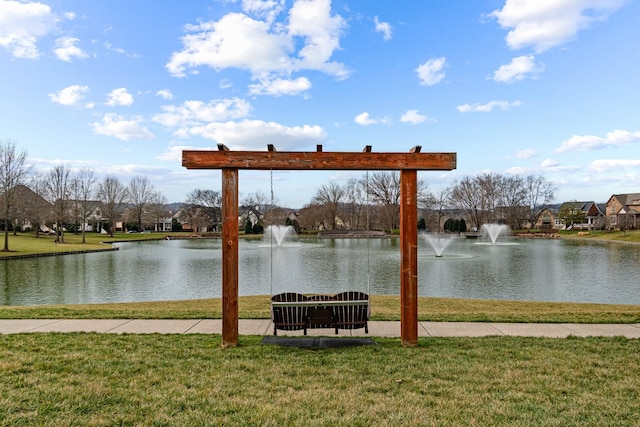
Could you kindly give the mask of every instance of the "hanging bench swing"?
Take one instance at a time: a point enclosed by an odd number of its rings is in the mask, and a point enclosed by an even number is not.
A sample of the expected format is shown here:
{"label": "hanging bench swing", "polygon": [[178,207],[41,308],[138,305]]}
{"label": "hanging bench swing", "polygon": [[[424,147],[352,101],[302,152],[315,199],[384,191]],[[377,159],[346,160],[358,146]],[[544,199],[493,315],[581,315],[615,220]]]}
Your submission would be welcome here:
{"label": "hanging bench swing", "polygon": [[368,323],[370,311],[369,297],[367,293],[355,291],[346,291],[335,295],[313,295],[309,296],[298,293],[289,292],[273,295],[271,299],[271,309],[274,328],[273,334],[277,336],[277,330],[293,331],[298,330],[303,330],[305,336],[308,329],[331,328],[338,334],[339,329],[357,329],[364,328],[368,334]]}
{"label": "hanging bench swing", "polygon": [[[367,293],[356,291],[346,291],[333,295],[320,294],[314,295],[306,295],[294,292],[286,292],[273,295],[273,237],[271,241],[271,313],[274,327],[273,334],[277,335],[277,330],[292,331],[303,330],[305,336],[308,329],[320,329],[331,328],[338,334],[340,329],[350,330],[363,328],[368,334],[368,322],[370,314],[370,256],[369,237],[367,237]],[[368,198],[368,170],[367,173],[366,183],[367,205],[367,229],[369,229]],[[274,206],[273,171],[271,171],[271,205]],[[364,149],[370,151],[370,145]]]}

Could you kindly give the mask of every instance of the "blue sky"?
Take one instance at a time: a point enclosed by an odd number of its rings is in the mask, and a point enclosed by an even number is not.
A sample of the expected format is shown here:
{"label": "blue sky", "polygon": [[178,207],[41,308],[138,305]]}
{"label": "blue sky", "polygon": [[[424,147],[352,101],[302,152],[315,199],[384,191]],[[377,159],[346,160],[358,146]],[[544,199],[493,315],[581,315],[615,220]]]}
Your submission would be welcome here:
{"label": "blue sky", "polygon": [[[556,201],[577,200],[606,201],[612,193],[640,192],[640,4],[630,0],[511,0],[493,1],[429,0],[422,1],[236,0],[175,2],[164,0],[84,0],[26,1],[0,0],[0,140],[11,140],[27,153],[36,170],[46,171],[59,162],[74,168],[91,168],[101,177],[111,173],[126,183],[134,176],[146,176],[169,202],[182,201],[192,188],[220,189],[220,171],[188,171],[181,166],[182,149],[214,149],[219,142],[237,150],[264,150],[270,142],[280,151],[314,151],[318,143],[327,151],[360,151],[368,144],[376,151],[404,152],[419,144],[424,152],[457,152],[458,168],[451,172],[420,172],[434,192],[462,178],[488,172],[543,175],[558,186]],[[364,172],[322,172],[274,171],[273,187],[277,203],[298,208],[310,201],[319,185],[335,179],[339,183]],[[259,192],[270,194],[270,172],[243,170],[240,174],[240,197]]]}

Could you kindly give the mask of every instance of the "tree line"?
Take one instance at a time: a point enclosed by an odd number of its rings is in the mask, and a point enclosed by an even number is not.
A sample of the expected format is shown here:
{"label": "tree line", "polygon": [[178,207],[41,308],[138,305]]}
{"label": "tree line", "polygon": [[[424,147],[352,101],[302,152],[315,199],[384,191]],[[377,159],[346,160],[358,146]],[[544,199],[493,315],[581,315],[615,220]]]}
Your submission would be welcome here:
{"label": "tree line", "polygon": [[[460,224],[470,228],[480,229],[481,225],[487,223],[503,223],[518,229],[526,225],[533,226],[537,221],[541,211],[553,201],[557,187],[542,176],[508,176],[495,173],[486,173],[474,177],[468,176],[437,192],[432,192],[423,178],[418,180],[418,202],[421,213],[420,223],[422,228],[435,232],[454,229],[459,230]],[[377,171],[362,177],[352,179],[343,185],[333,181],[320,186],[312,200],[301,212],[305,226],[316,229],[357,228],[369,228],[393,230],[398,228],[400,219],[400,172]]]}
{"label": "tree line", "polygon": [[[68,165],[60,164],[45,173],[34,172],[27,165],[27,154],[10,141],[2,141],[0,145],[0,205],[5,234],[4,251],[8,251],[8,231],[21,223],[30,223],[37,236],[42,225],[49,225],[56,231],[56,241],[64,242],[64,231],[66,227],[82,232],[82,241],[85,241],[86,224],[95,209],[96,200],[100,204],[104,220],[97,227],[104,228],[112,237],[116,227],[116,221],[127,206],[130,228],[141,231],[146,223],[157,224],[166,212],[166,199],[146,177],[135,177],[126,185],[110,174],[99,181],[92,169],[72,170]],[[464,228],[479,229],[483,223],[503,222],[513,228],[522,228],[526,224],[532,226],[537,222],[540,212],[552,202],[557,187],[542,176],[508,176],[495,173],[487,173],[476,176],[466,176],[440,191],[432,192],[424,179],[418,179],[418,204],[421,211],[419,227],[434,232]],[[260,232],[264,224],[290,224],[299,229],[315,230],[360,229],[394,230],[400,227],[400,172],[376,171],[349,180],[343,184],[333,181],[321,185],[306,205],[296,213],[277,207],[272,193],[270,201],[259,191],[243,198],[241,208],[246,215],[253,213],[255,224],[247,218],[241,225],[245,231]],[[209,189],[196,189],[189,193],[180,211],[182,220],[194,229],[219,230],[221,223],[221,191]]]}
{"label": "tree line", "polygon": [[27,152],[17,148],[15,143],[3,140],[0,144],[0,175],[2,218],[4,229],[4,251],[9,251],[8,237],[11,227],[15,231],[21,224],[30,223],[37,237],[42,227],[49,227],[55,230],[57,242],[64,243],[64,232],[67,227],[82,233],[82,242],[85,242],[86,225],[94,210],[96,201],[100,203],[102,220],[98,227],[104,227],[112,237],[115,231],[116,221],[125,206],[129,207],[130,220],[139,230],[143,229],[144,216],[161,217],[167,199],[156,190],[146,177],[135,177],[127,184],[122,183],[117,177],[108,175],[99,181],[93,170],[86,168],[74,171],[66,164],[56,165],[45,173],[33,171],[27,164]]}

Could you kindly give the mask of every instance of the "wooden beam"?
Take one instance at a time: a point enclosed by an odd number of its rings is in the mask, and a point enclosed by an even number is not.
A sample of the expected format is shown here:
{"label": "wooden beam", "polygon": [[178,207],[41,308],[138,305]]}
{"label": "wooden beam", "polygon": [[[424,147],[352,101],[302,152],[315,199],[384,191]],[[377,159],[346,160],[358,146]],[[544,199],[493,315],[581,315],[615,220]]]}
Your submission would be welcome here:
{"label": "wooden beam", "polygon": [[418,292],[417,233],[417,170],[401,170],[400,175],[400,232],[401,268],[400,287],[401,311],[401,341],[404,346],[417,346],[418,342]]}
{"label": "wooden beam", "polygon": [[238,307],[239,287],[239,282],[238,229],[238,170],[225,168],[222,172],[222,220],[223,224],[222,241],[222,347],[234,347],[238,345],[238,323],[239,311]]}
{"label": "wooden beam", "polygon": [[310,152],[229,151],[212,151],[184,150],[182,165],[188,169],[218,169],[231,168],[235,169],[280,170],[402,170],[406,169],[415,170],[451,170],[456,168],[456,153],[414,153],[326,152],[318,151]]}

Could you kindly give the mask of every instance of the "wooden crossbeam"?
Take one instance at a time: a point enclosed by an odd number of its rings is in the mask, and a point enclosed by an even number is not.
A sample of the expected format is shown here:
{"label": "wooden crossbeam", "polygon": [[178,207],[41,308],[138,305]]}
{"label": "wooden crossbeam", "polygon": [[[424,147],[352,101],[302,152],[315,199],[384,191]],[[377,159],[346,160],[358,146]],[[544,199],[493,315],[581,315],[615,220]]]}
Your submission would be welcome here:
{"label": "wooden crossbeam", "polygon": [[187,150],[183,151],[182,165],[188,169],[223,169],[227,168],[240,169],[279,170],[451,170],[456,168],[456,153],[421,153],[419,149],[406,153],[381,153],[368,151],[360,152],[325,152],[321,151],[307,152],[280,152],[271,147],[271,151],[233,151]]}

